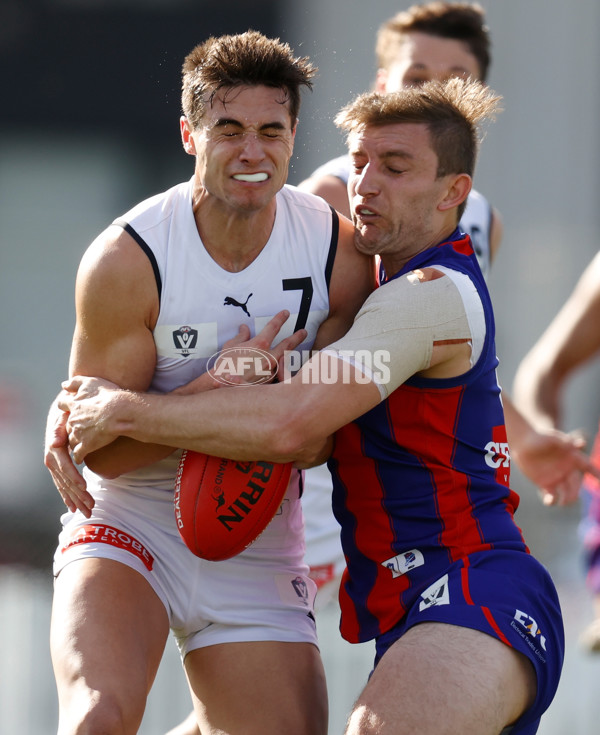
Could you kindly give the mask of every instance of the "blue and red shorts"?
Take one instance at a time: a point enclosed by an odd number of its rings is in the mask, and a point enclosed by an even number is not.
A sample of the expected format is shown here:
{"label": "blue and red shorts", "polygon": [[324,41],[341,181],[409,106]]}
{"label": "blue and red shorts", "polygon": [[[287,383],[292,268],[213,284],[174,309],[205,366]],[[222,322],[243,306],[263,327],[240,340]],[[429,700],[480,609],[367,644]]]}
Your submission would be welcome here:
{"label": "blue and red shorts", "polygon": [[558,595],[549,573],[542,564],[530,555],[519,551],[495,550],[472,555],[451,565],[446,573],[421,591],[420,596],[397,625],[376,639],[376,665],[388,649],[412,626],[425,622],[437,622],[475,629],[495,637],[524,654],[532,663],[537,676],[537,694],[534,703],[510,729],[511,735],[531,735],[537,731],[541,716],[549,706],[557,690],[564,658],[564,631]]}

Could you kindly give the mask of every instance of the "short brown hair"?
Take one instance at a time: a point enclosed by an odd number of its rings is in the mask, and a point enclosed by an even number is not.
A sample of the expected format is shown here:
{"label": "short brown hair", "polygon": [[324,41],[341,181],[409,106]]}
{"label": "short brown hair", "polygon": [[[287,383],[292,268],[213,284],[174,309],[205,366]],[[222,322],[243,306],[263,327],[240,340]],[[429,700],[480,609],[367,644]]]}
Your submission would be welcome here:
{"label": "short brown hair", "polygon": [[277,39],[268,38],[256,31],[250,30],[242,34],[213,37],[195,47],[186,57],[182,69],[182,109],[192,128],[198,127],[205,112],[207,102],[211,102],[219,89],[244,85],[262,85],[282,89],[285,94],[285,102],[289,102],[290,116],[294,124],[300,110],[300,86],[312,87],[312,80],[317,70],[306,57],[295,57],[289,45]]}
{"label": "short brown hair", "polygon": [[[363,129],[368,126],[380,126],[399,123],[421,123],[426,125],[430,135],[432,147],[438,159],[437,176],[465,173],[473,176],[479,144],[479,127],[482,122],[494,119],[495,114],[500,111],[499,104],[501,98],[479,81],[454,78],[443,82],[428,82],[419,87],[406,88],[396,92],[383,94],[373,92],[362,94],[342,109],[335,118],[336,125],[349,134]],[[465,202],[459,209],[459,218],[464,210]]]}
{"label": "short brown hair", "polygon": [[405,11],[400,12],[383,24],[378,31],[376,45],[376,52],[378,68],[388,69],[393,65],[399,53],[399,49],[406,39],[406,35],[412,32],[418,32],[438,37],[462,41],[466,44],[470,52],[476,59],[479,65],[481,81],[486,81],[491,59],[490,49],[491,45],[489,30],[485,23],[484,12],[480,5],[463,2],[442,2],[436,1],[421,5],[414,5]]}

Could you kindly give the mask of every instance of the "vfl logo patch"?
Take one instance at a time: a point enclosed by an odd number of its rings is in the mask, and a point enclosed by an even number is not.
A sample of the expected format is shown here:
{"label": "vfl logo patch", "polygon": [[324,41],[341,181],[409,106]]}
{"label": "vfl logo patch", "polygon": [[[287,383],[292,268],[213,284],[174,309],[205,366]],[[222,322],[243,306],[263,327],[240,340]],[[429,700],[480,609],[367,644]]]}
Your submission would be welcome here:
{"label": "vfl logo patch", "polygon": [[314,599],[314,587],[311,579],[307,584],[307,580],[299,575],[295,576],[287,575],[275,575],[275,582],[281,601],[287,605],[297,607],[299,604],[304,607],[310,609]]}
{"label": "vfl logo patch", "polygon": [[304,604],[308,604],[308,588],[305,580],[302,577],[298,576],[290,582],[297,596],[302,600]]}
{"label": "vfl logo patch", "polygon": [[79,544],[94,543],[99,543],[111,545],[129,552],[138,557],[150,572],[153,568],[154,558],[142,544],[129,534],[117,528],[102,524],[89,524],[80,527],[74,530],[69,541],[62,547],[61,553],[66,552],[70,548]]}
{"label": "vfl logo patch", "polygon": [[419,610],[423,611],[435,605],[445,605],[450,604],[448,581],[448,576],[447,574],[435,582],[421,594],[422,601],[420,603]]}
{"label": "vfl logo patch", "polygon": [[234,297],[226,296],[224,300],[224,305],[232,305],[241,308],[246,314],[249,318],[251,316],[247,308],[248,299],[254,294],[250,293],[247,298],[245,302],[241,302],[237,301]]}
{"label": "vfl logo patch", "polygon": [[383,562],[381,565],[391,571],[393,578],[396,578],[403,575],[409,571],[424,564],[424,558],[422,553],[417,549],[413,549],[402,553]]}
{"label": "vfl logo patch", "polygon": [[196,346],[198,338],[198,331],[188,326],[183,326],[173,332],[173,340],[176,348],[181,355],[185,357],[189,356],[190,353]]}

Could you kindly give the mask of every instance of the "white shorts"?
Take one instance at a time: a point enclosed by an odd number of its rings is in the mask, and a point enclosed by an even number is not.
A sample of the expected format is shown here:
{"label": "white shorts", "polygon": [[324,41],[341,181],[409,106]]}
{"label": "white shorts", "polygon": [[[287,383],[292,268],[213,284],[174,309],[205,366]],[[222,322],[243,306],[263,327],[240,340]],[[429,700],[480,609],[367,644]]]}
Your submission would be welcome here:
{"label": "white shorts", "polygon": [[95,507],[89,520],[78,512],[64,514],[61,519],[63,526],[54,560],[55,577],[68,564],[81,558],[106,558],[118,561],[136,570],[145,577],[163,603],[183,658],[190,650],[220,643],[250,641],[317,642],[313,609],[316,585],[308,576],[308,568],[303,561],[304,547],[302,510],[299,500],[285,498],[277,514],[260,537],[242,553],[230,560],[211,562],[198,558],[189,551],[179,535],[175,521],[172,492],[156,491],[150,494],[112,487],[94,489]]}

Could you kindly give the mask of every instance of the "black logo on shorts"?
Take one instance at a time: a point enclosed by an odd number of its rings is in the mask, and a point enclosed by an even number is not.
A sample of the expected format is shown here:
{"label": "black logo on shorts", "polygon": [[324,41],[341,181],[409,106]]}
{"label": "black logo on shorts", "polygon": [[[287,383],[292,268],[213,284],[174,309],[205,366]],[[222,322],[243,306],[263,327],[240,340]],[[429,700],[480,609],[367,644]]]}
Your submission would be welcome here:
{"label": "black logo on shorts", "polygon": [[298,575],[291,583],[297,596],[302,599],[305,604],[308,602],[308,597],[309,597],[307,584],[303,578]]}
{"label": "black logo on shorts", "polygon": [[251,316],[247,308],[248,299],[254,294],[250,293],[244,303],[237,301],[234,297],[226,296],[224,300],[224,305],[232,305],[241,308],[246,314],[249,318]]}

